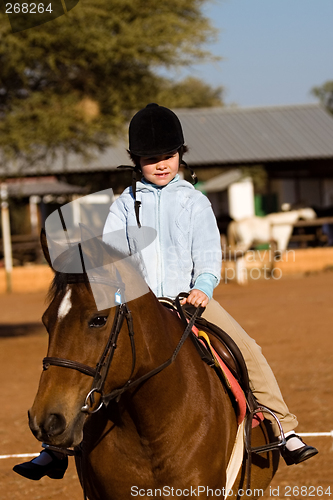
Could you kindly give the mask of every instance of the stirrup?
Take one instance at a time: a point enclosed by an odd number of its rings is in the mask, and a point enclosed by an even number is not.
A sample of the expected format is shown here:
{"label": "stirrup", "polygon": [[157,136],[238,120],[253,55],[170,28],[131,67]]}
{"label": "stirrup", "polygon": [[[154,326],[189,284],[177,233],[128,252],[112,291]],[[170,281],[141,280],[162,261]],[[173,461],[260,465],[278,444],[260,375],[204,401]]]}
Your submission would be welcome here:
{"label": "stirrup", "polygon": [[[280,422],[277,416],[270,409],[263,405],[257,403],[256,408],[250,407],[249,413],[247,414],[246,421],[244,427],[244,434],[245,448],[247,455],[246,466],[245,473],[247,478],[246,485],[246,490],[250,489],[251,485],[251,479],[252,453],[258,454],[280,449],[286,445],[286,439]],[[268,413],[275,421],[279,428],[280,436],[278,441],[261,446],[257,447],[252,447],[251,444],[252,425],[253,417],[258,413]]]}
{"label": "stirrup", "polygon": [[[274,450],[278,450],[286,445],[286,440],[284,432],[280,421],[276,415],[270,409],[263,405],[259,405],[258,407],[250,412],[247,417],[249,424],[244,426],[245,440],[245,444],[247,453],[249,454],[253,452],[258,454]],[[278,426],[280,435],[279,440],[262,446],[254,447],[251,446],[251,437],[252,423],[253,417],[258,413],[268,413],[273,417],[275,421]],[[251,426],[248,437],[247,433],[247,427]]]}

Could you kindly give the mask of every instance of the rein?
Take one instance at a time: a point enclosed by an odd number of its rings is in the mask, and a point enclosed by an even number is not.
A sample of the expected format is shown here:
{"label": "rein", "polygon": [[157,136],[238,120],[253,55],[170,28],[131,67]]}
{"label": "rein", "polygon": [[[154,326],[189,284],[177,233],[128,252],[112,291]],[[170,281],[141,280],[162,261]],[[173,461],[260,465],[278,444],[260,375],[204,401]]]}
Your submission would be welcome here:
{"label": "rein", "polygon": [[[84,405],[80,411],[90,414],[98,412],[104,404],[106,407],[112,399],[118,398],[125,392],[132,388],[137,386],[159,373],[173,363],[185,341],[191,332],[194,324],[197,318],[202,312],[203,308],[199,306],[195,311],[189,322],[186,321],[180,303],[180,296],[185,296],[181,293],[176,299],[176,303],[178,311],[186,327],[171,357],[163,363],[137,379],[131,380],[136,364],[136,352],[134,338],[133,320],[131,312],[126,303],[117,306],[115,315],[109,337],[102,354],[95,368],[76,361],[55,357],[45,357],[43,360],[43,370],[47,370],[51,365],[76,370],[86,375],[93,377],[92,387],[86,397]],[[131,374],[127,382],[121,387],[115,389],[106,395],[104,392],[104,386],[111,364],[117,344],[117,340],[125,319],[127,323],[128,331],[131,343],[132,357],[132,367]],[[98,407],[93,409],[95,392],[100,394],[100,398]],[[108,283],[113,287],[116,283]]]}
{"label": "rein", "polygon": [[[191,319],[188,323],[171,357],[163,363],[157,367],[146,374],[133,381],[129,379],[125,385],[117,389],[115,389],[110,393],[106,395],[102,396],[103,401],[106,405],[113,399],[118,397],[122,394],[129,389],[137,386],[159,373],[174,362],[182,346],[187,338],[191,332],[195,322],[197,318],[202,312],[202,308],[199,306],[196,310]],[[178,301],[179,303],[179,299],[177,296]]]}

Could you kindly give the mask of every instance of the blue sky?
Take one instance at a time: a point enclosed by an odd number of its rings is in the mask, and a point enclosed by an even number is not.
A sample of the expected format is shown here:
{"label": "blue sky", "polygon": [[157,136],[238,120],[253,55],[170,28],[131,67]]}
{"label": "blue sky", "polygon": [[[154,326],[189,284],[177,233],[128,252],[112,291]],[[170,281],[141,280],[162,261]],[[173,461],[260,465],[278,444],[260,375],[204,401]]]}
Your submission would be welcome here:
{"label": "blue sky", "polygon": [[241,107],[297,104],[318,102],[310,93],[311,88],[333,79],[333,0],[216,0],[207,4],[204,11],[205,15],[211,19],[213,25],[219,29],[218,41],[208,47],[213,53],[224,58],[221,62],[196,66],[187,72],[206,81],[214,86],[222,85],[226,88],[224,96],[226,104],[234,103]]}

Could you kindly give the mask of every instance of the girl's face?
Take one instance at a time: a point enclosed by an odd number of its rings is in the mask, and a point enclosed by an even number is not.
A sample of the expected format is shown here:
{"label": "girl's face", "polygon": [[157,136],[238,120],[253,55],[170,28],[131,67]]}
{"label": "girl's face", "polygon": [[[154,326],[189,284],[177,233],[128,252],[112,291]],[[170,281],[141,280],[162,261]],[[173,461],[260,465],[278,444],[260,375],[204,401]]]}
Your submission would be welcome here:
{"label": "girl's face", "polygon": [[140,157],[140,164],[143,175],[147,181],[156,185],[160,186],[164,186],[168,184],[176,175],[178,171],[179,167],[179,154],[178,151],[166,155],[162,155],[153,157]]}

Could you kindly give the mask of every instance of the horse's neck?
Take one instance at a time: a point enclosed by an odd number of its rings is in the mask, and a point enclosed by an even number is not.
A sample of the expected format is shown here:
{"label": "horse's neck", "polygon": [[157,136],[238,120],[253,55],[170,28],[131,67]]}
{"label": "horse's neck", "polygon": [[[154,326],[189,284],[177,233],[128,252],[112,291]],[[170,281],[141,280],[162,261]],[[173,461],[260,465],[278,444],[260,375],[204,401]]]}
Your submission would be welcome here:
{"label": "horse's neck", "polygon": [[[145,421],[147,425],[153,421],[158,421],[177,408],[182,408],[184,416],[197,411],[197,402],[194,394],[205,390],[201,386],[207,378],[207,368],[198,355],[193,344],[188,339],[182,347],[175,361],[159,373],[145,382],[133,398],[131,404],[135,406],[135,411],[141,421]],[[177,316],[159,303],[154,296],[146,296],[141,299],[146,299],[144,304],[140,305],[137,300],[138,311],[133,310],[134,322],[136,313],[140,313],[140,331],[135,331],[135,337],[141,337],[143,343],[140,347],[142,356],[136,377],[143,375],[159,366],[171,357],[184,331],[184,326]],[[203,382],[199,380],[200,374]],[[193,397],[188,396],[192,393]]]}
{"label": "horse's neck", "polygon": [[132,312],[135,328],[135,336],[136,342],[139,342],[139,346],[141,357],[138,361],[138,368],[140,375],[145,372],[154,369],[171,357],[179,341],[184,330],[184,326],[175,313],[168,310],[157,300],[154,294],[151,292],[133,302]]}

